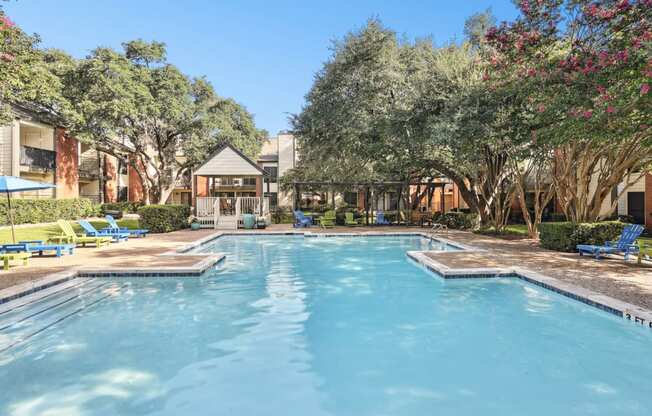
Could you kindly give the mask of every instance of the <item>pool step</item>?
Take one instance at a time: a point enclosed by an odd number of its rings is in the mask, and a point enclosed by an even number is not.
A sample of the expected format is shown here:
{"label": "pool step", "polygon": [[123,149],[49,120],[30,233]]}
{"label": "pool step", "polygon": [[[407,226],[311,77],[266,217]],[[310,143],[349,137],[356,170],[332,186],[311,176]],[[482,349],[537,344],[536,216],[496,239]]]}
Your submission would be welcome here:
{"label": "pool step", "polygon": [[109,282],[96,281],[95,282],[75,285],[68,288],[34,300],[6,311],[0,314],[0,333],[6,328],[21,322],[30,317],[38,315],[53,308],[67,303],[79,297],[92,292],[102,287],[106,286]]}
{"label": "pool step", "polygon": [[31,294],[24,296],[18,298],[0,305],[0,320],[5,313],[18,309],[45,299],[58,294],[63,293],[72,288],[80,287],[93,281],[92,279],[82,278],[75,278],[64,282],[57,284],[46,289],[39,290]]}
{"label": "pool step", "polygon": [[13,347],[56,324],[101,301],[113,295],[109,290],[117,287],[121,288],[128,285],[117,286],[117,283],[97,281],[96,284],[86,284],[35,302],[0,316],[0,352],[4,351]]}

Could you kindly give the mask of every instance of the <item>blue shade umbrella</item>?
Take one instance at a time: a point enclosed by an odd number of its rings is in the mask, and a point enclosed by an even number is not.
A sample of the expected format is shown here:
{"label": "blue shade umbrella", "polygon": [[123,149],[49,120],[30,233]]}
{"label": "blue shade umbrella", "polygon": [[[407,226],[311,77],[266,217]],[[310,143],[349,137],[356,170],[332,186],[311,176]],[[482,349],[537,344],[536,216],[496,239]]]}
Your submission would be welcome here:
{"label": "blue shade umbrella", "polygon": [[16,243],[14,224],[12,209],[11,204],[10,193],[15,192],[29,191],[56,188],[56,185],[32,181],[17,177],[11,176],[0,176],[0,192],[4,192],[7,196],[8,208],[7,215],[12,228],[12,238],[14,243]]}

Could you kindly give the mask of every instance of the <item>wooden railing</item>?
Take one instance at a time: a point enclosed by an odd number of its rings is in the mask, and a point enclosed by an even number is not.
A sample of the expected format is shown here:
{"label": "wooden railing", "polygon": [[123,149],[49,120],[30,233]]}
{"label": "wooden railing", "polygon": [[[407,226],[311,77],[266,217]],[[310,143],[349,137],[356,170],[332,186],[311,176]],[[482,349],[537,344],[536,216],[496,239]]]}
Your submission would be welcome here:
{"label": "wooden railing", "polygon": [[217,227],[220,217],[228,217],[235,218],[240,221],[243,214],[252,214],[261,217],[269,217],[269,197],[262,198],[258,197],[197,197],[196,215],[199,217],[213,217],[213,222]]}

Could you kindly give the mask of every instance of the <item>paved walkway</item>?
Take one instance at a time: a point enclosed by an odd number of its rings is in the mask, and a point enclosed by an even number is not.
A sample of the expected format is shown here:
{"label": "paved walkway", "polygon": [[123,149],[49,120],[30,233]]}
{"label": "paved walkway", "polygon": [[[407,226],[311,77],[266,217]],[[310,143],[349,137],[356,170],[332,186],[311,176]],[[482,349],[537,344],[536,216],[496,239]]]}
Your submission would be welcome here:
{"label": "paved walkway", "polygon": [[[570,253],[561,253],[540,249],[532,240],[506,240],[464,232],[451,231],[442,237],[488,250],[483,252],[427,253],[435,260],[452,268],[489,267],[507,267],[517,265],[652,310],[652,265],[637,266],[634,260],[626,263],[621,259],[605,259],[600,261]],[[167,234],[151,235],[143,239],[134,239],[99,249],[91,248],[78,248],[74,256],[32,258],[28,267],[14,267],[7,271],[0,272],[0,289],[31,280],[72,267],[86,266],[153,267],[185,266],[195,263],[198,259],[181,256],[159,256],[165,253],[212,234],[216,230],[205,230],[195,231],[185,230]],[[325,231],[314,227],[308,231],[315,232],[346,232],[385,231],[390,232],[427,231],[421,227],[362,227],[358,228],[336,227]],[[266,231],[293,231],[290,225],[274,225]]]}
{"label": "paved walkway", "polygon": [[30,258],[29,265],[25,267],[19,266],[11,267],[9,271],[0,271],[0,289],[42,277],[48,274],[62,271],[69,268],[82,266],[93,267],[111,266],[130,267],[170,267],[177,266],[182,267],[196,263],[198,259],[181,256],[167,256],[161,257],[160,254],[170,251],[216,232],[212,229],[195,231],[186,230],[163,234],[152,234],[145,238],[130,238],[127,242],[116,243],[98,249],[93,247],[77,248],[74,255],[65,255],[59,258],[53,256],[35,257]]}

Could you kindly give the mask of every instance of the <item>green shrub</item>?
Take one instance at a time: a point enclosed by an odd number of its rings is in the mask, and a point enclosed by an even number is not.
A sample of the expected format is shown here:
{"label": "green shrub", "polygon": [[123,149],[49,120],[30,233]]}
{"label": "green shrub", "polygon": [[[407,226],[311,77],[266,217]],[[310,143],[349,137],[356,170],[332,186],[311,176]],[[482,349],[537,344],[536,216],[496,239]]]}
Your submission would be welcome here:
{"label": "green shrub", "polygon": [[144,203],[140,202],[132,202],[124,201],[126,202],[105,203],[101,205],[101,212],[104,216],[107,211],[119,211],[127,213],[137,213],[140,207],[144,206]]}
{"label": "green shrub", "polygon": [[278,207],[271,210],[272,223],[277,224],[290,224],[294,223],[294,215],[290,207]]}
{"label": "green shrub", "polygon": [[[38,223],[51,222],[61,219],[74,220],[97,215],[97,207],[88,199],[12,199],[11,203],[13,210],[14,224]],[[0,225],[8,225],[7,210],[7,200],[2,200],[0,203]]]}
{"label": "green shrub", "polygon": [[576,245],[583,244],[602,245],[607,241],[617,239],[621,233],[626,223],[615,221],[605,221],[594,223],[548,222],[539,225],[540,239],[540,243],[541,247],[557,251],[572,252],[576,251]]}
{"label": "green shrub", "polygon": [[472,229],[477,227],[478,222],[478,218],[476,214],[467,213],[461,212],[449,212],[445,213],[436,213],[433,217],[433,222],[436,223],[446,225],[450,229]]}
{"label": "green shrub", "polygon": [[141,207],[137,210],[140,217],[140,226],[149,230],[153,233],[164,233],[182,229],[188,227],[188,219],[190,215],[190,207],[186,205],[150,205]]}

